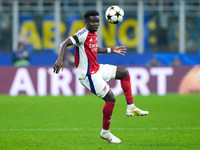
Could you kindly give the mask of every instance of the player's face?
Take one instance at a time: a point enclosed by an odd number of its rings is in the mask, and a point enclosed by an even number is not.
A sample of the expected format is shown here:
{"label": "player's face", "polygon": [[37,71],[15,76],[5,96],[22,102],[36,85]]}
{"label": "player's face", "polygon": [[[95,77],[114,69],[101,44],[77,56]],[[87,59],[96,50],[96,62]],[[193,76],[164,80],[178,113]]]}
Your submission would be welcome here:
{"label": "player's face", "polygon": [[89,32],[94,33],[97,31],[100,23],[99,20],[99,16],[90,16],[86,21],[86,28],[87,28]]}

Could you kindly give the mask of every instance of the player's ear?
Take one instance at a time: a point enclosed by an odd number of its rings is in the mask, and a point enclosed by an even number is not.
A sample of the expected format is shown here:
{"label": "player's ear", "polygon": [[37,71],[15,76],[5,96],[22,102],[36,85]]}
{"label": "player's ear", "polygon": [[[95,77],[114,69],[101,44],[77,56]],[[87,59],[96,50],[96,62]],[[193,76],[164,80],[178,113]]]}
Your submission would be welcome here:
{"label": "player's ear", "polygon": [[85,24],[87,24],[88,23],[88,19],[85,19]]}

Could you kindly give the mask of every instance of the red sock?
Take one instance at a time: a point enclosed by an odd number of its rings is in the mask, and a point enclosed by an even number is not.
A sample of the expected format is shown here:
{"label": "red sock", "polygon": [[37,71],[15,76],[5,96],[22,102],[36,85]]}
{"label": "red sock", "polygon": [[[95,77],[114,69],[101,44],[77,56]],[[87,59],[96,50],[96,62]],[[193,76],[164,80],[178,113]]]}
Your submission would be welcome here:
{"label": "red sock", "polygon": [[105,130],[109,130],[111,119],[112,114],[115,103],[116,102],[105,102],[103,109],[103,129]]}
{"label": "red sock", "polygon": [[127,104],[133,104],[133,99],[131,87],[130,79],[130,75],[128,75],[128,76],[122,79],[121,80],[121,86],[124,92],[125,97],[127,102]]}

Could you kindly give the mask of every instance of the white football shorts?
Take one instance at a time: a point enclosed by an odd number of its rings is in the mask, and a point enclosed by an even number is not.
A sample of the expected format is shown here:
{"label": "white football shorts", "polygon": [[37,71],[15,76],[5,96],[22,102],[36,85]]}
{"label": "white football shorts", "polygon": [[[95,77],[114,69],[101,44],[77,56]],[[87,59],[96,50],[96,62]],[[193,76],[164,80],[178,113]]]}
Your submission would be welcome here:
{"label": "white football shorts", "polygon": [[115,79],[116,74],[117,66],[105,64],[100,64],[100,67],[98,71],[94,74],[87,76],[84,78],[79,79],[80,83],[93,93],[99,97],[102,98],[104,98],[108,92],[110,88],[107,82],[113,79]]}

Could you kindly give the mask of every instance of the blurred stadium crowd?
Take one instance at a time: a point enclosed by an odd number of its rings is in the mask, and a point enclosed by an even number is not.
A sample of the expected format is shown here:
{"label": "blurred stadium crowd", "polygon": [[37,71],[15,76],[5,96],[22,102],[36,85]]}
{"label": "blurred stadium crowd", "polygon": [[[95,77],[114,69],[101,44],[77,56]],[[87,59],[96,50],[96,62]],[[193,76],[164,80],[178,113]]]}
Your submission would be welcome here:
{"label": "blurred stadium crowd", "polygon": [[[200,63],[200,0],[194,0],[120,0],[113,2],[109,2],[105,0],[99,0],[95,1],[91,0],[25,0],[0,0],[0,66],[52,66],[57,57],[58,46],[61,41],[70,35],[73,35],[76,31],[84,26],[84,21],[82,17],[83,13],[89,9],[97,9],[101,15],[101,25],[99,29],[99,35],[100,41],[99,46],[110,47],[117,45],[125,45],[129,51],[123,59],[115,54],[103,55],[99,55],[99,62],[120,65],[165,66],[173,66],[196,65]],[[125,17],[123,22],[116,26],[111,25],[105,21],[104,14],[106,9],[112,5],[118,5],[124,9],[125,13]],[[65,62],[65,66],[73,66],[73,59],[74,49],[73,47],[66,53]]]}

